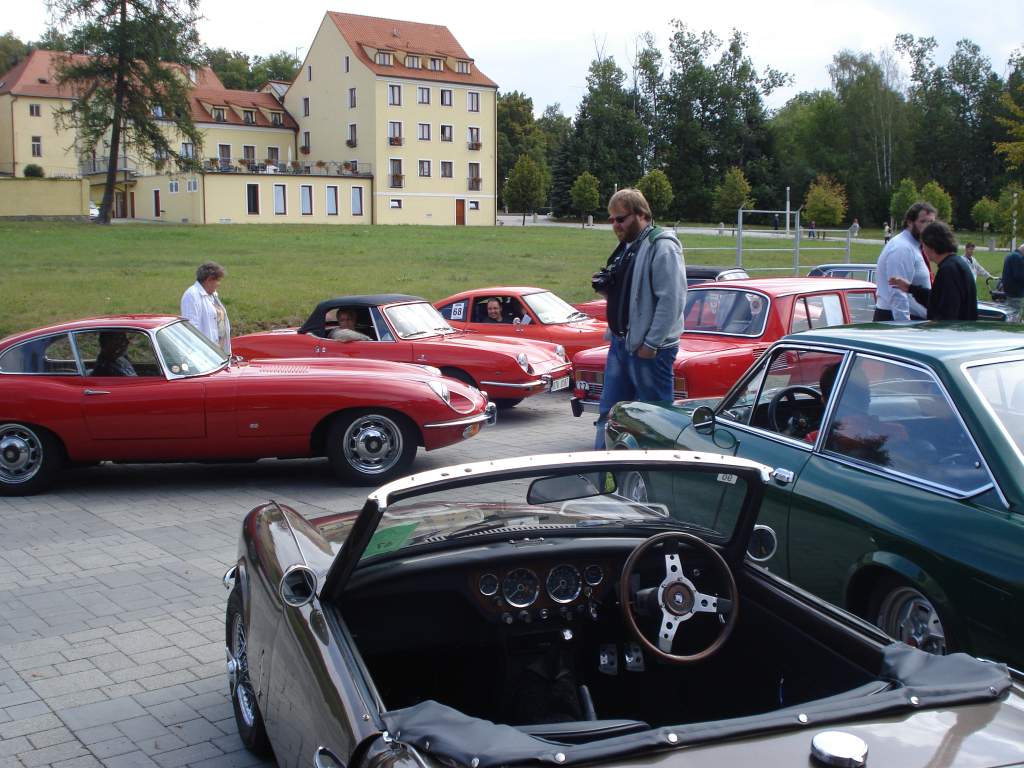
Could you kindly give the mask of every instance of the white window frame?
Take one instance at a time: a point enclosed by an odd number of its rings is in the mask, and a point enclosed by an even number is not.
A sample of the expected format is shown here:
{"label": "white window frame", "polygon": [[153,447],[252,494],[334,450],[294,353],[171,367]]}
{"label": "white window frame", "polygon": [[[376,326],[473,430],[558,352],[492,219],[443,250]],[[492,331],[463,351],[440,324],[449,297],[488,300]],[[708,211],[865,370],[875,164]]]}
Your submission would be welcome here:
{"label": "white window frame", "polygon": [[[245,159],[252,162],[258,162],[256,150],[256,145],[242,144],[242,150],[243,150],[241,159]],[[251,158],[246,151],[247,149],[251,149]]]}
{"label": "white window frame", "polygon": [[467,207],[468,210],[476,211],[480,210],[479,200],[469,200]]}
{"label": "white window frame", "polygon": [[[388,83],[388,106],[402,106],[402,88],[401,84]],[[397,94],[397,101],[393,99]]]}
{"label": "white window frame", "polygon": [[376,64],[383,66],[393,66],[393,53],[386,51],[377,51],[376,55],[374,60]]}
{"label": "white window frame", "polygon": [[[288,207],[287,200],[287,184],[273,184],[274,192],[274,214],[277,216],[286,216]],[[280,210],[278,204],[279,200],[278,195],[278,189],[281,193],[280,200]]]}
{"label": "white window frame", "polygon": [[431,88],[428,86],[417,86],[417,104],[429,105],[431,102]]}
{"label": "white window frame", "polygon": [[470,62],[465,60],[457,60],[457,72],[460,74],[471,74]]}
{"label": "white window frame", "polygon": [[[276,165],[280,163],[280,157],[281,155],[279,146],[274,146],[268,145],[266,149],[267,149],[266,158],[270,163]],[[274,156],[272,159],[270,150],[274,150]]]}
{"label": "white window frame", "polygon": [[443,71],[444,67],[444,62],[442,58],[434,57],[430,57],[430,65],[429,67],[431,71]]}
{"label": "white window frame", "polygon": [[[232,145],[230,144],[219,143],[217,146],[217,154],[218,162],[231,162],[233,159],[233,154]],[[221,150],[225,147],[229,148],[226,157]]]}
{"label": "white window frame", "polygon": [[467,91],[467,111],[476,113],[480,112],[480,93],[476,91]]}
{"label": "white window frame", "polygon": [[310,97],[302,97],[302,104],[303,116],[307,117],[310,116]]}
{"label": "white window frame", "polygon": [[422,68],[421,63],[420,56],[416,55],[407,55],[405,58],[405,67],[412,69],[418,69]]}
{"label": "white window frame", "polygon": [[42,157],[42,136],[31,136],[31,157]]}
{"label": "white window frame", "polygon": [[[418,162],[418,176],[422,178],[431,178],[432,174],[432,161],[428,159],[420,159]],[[427,172],[424,173],[424,168]]]}
{"label": "white window frame", "polygon": [[419,141],[431,141],[431,123],[417,123],[417,135]]}
{"label": "white window frame", "polygon": [[[404,188],[405,184],[404,177],[405,176],[403,159],[391,157],[387,160],[388,175],[388,188],[397,189]],[[402,177],[402,184],[396,187],[392,183],[393,177],[397,175]],[[393,172],[391,164],[395,162],[399,163],[399,171],[397,174]]]}
{"label": "white window frame", "polygon": [[[453,89],[440,88],[440,106],[452,107],[454,102]],[[447,101],[444,99],[447,93]]]}
{"label": "white window frame", "polygon": [[41,117],[41,103],[29,103],[29,113],[30,117]]}
{"label": "white window frame", "polygon": [[[261,211],[260,186],[258,183],[246,183],[246,200],[247,216],[259,216]],[[249,189],[254,187],[256,190],[256,212],[249,211]]]}
{"label": "white window frame", "polygon": [[[339,202],[338,197],[339,187],[336,185],[326,185],[325,190],[325,212],[327,216],[335,216],[339,215]],[[333,211],[332,209],[333,202]]]}
{"label": "white window frame", "polygon": [[357,89],[354,87],[349,87],[349,108],[356,108],[357,104]]}
{"label": "white window frame", "polygon": [[477,143],[477,144],[481,143],[480,136],[480,128],[477,126],[467,126],[467,144]]}
{"label": "white window frame", "polygon": [[193,143],[189,142],[181,142],[180,147],[180,154],[183,158],[194,159],[195,155],[195,148]]}
{"label": "white window frame", "polygon": [[[350,211],[352,216],[363,216],[365,208],[364,203],[364,187],[360,185],[354,185],[351,187],[350,198]],[[358,210],[357,212],[355,204],[357,197],[356,193],[358,189],[358,201],[359,203]]]}
{"label": "white window frame", "polygon": [[193,193],[198,191],[198,179],[187,179],[186,182],[186,193]]}
{"label": "white window frame", "polygon": [[[448,160],[441,160],[440,163],[440,173],[439,178],[454,178],[454,161]],[[446,164],[449,172],[447,175],[444,173]]]}
{"label": "white window frame", "polygon": [[402,209],[403,207],[401,198],[390,198],[389,201],[389,209]]}
{"label": "white window frame", "polygon": [[179,182],[175,179],[171,179],[168,183],[168,190],[169,194],[177,194],[179,191]]}
{"label": "white window frame", "polygon": [[359,143],[358,142],[357,133],[357,123],[353,122],[348,124],[348,134],[347,139],[351,141],[355,144]]}
{"label": "white window frame", "polygon": [[[243,124],[248,125],[256,125],[256,109],[242,109],[243,117]],[[251,120],[246,118],[251,116]]]}
{"label": "white window frame", "polygon": [[226,115],[226,107],[213,107],[211,111],[214,122],[227,122]]}
{"label": "white window frame", "polygon": [[[300,215],[305,216],[314,216],[313,185],[303,183],[300,187]],[[307,208],[307,201],[308,203],[308,211]]]}
{"label": "white window frame", "polygon": [[284,123],[283,117],[283,113],[279,111],[271,111],[271,125],[275,127],[283,127]]}

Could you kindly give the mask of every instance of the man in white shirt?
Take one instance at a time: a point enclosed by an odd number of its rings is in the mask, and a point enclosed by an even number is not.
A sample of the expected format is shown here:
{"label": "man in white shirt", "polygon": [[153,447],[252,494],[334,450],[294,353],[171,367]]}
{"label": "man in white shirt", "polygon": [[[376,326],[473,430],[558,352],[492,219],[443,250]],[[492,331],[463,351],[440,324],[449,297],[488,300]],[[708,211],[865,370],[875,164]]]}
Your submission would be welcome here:
{"label": "man in white shirt", "polygon": [[904,230],[885,245],[878,259],[876,275],[876,306],[873,319],[877,321],[896,320],[925,319],[927,311],[907,293],[894,288],[889,283],[889,278],[898,276],[912,285],[930,287],[931,280],[927,265],[921,251],[920,236],[924,228],[936,219],[936,208],[927,202],[917,202],[909,208],[904,216]]}
{"label": "man in white shirt", "polygon": [[975,259],[974,254],[976,246],[974,242],[968,242],[964,247],[964,256],[973,273],[976,281],[979,276],[987,278],[993,278],[993,275],[982,265]]}
{"label": "man in white shirt", "polygon": [[230,325],[226,311],[217,294],[217,289],[226,272],[217,262],[206,262],[197,269],[196,282],[182,294],[180,315],[188,320],[202,333],[221,348],[227,355],[231,354],[230,335]]}

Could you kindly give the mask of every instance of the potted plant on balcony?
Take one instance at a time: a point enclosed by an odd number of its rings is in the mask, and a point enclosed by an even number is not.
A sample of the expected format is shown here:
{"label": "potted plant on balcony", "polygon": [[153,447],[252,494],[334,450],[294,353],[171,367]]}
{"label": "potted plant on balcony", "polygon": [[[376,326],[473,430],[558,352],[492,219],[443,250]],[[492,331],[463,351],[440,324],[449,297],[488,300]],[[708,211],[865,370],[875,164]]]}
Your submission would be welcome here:
{"label": "potted plant on balcony", "polygon": [[307,155],[310,153],[310,148],[311,147],[303,145],[305,146],[300,146],[299,149],[300,153]]}
{"label": "potted plant on balcony", "polygon": [[325,168],[326,168],[327,164],[323,159],[315,161],[315,165],[316,167],[321,170]]}
{"label": "potted plant on balcony", "polygon": [[248,168],[249,163],[248,159],[243,157],[238,160],[239,165],[244,169]]}
{"label": "potted plant on balcony", "polygon": [[342,165],[343,172],[349,173],[353,172],[353,163],[349,161],[345,161]]}

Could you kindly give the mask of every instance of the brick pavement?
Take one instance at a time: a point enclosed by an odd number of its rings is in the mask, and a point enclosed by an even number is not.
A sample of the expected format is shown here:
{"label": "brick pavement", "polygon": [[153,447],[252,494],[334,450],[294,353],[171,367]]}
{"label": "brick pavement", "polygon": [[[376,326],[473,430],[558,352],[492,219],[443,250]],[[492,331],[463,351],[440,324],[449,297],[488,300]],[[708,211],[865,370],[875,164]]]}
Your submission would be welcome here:
{"label": "brick pavement", "polygon": [[[337,485],[324,461],[265,461],[254,464],[200,465],[109,465],[67,472],[53,492],[29,498],[0,498],[0,768],[244,768],[264,762],[246,752],[237,736],[224,668],[224,615],[226,594],[219,578],[235,556],[241,518],[253,507],[273,497],[309,517],[359,507],[368,490]],[[571,418],[565,394],[531,397],[472,440],[428,454],[420,451],[413,467],[419,470],[486,458],[590,448],[593,417]]]}

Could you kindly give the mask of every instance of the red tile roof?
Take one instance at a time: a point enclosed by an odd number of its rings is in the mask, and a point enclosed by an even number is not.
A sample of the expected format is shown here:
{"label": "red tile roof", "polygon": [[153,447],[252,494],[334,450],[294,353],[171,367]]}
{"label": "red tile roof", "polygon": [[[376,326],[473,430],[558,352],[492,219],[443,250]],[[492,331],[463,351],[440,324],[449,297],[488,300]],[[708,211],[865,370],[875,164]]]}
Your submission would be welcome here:
{"label": "red tile roof", "polygon": [[[191,94],[191,113],[194,122],[235,125],[245,125],[243,117],[231,109],[232,106],[242,110],[250,109],[255,112],[255,125],[259,127],[274,127],[259,107],[271,112],[281,112],[283,116],[283,127],[297,131],[298,125],[272,93],[228,89],[222,88],[196,87]],[[225,121],[221,123],[213,119],[212,113],[203,106],[204,102],[212,107],[225,107]]]}
{"label": "red tile roof", "polygon": [[[497,84],[477,69],[468,55],[446,26],[335,12],[327,12],[358,59],[374,73],[385,76],[402,77],[496,88]],[[380,49],[421,55],[422,69],[409,69],[396,59],[393,66],[377,64],[363,49],[363,45],[376,49]],[[471,61],[471,73],[461,74],[447,66],[441,71],[426,69],[427,59],[432,56],[450,57]]]}

